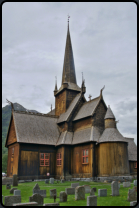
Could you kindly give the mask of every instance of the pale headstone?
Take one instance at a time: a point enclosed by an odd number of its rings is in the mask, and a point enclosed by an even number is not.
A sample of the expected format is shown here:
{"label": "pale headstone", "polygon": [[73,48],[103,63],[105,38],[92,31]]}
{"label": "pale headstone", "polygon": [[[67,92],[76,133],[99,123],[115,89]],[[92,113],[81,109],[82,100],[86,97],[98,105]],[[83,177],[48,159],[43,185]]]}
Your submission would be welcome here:
{"label": "pale headstone", "polygon": [[36,202],[27,202],[25,203],[16,203],[12,205],[14,206],[38,206],[38,203]]}
{"label": "pale headstone", "polygon": [[53,184],[54,182],[54,178],[50,178],[50,183]]}
{"label": "pale headstone", "polygon": [[11,185],[10,184],[6,184],[6,189],[11,189]]}
{"label": "pale headstone", "polygon": [[75,200],[81,200],[85,199],[85,188],[82,186],[77,186],[75,189]]}
{"label": "pale headstone", "polygon": [[34,201],[38,203],[38,205],[43,205],[43,202],[44,198],[39,194],[34,194],[30,197],[29,198],[29,202],[34,202]]}
{"label": "pale headstone", "polygon": [[98,195],[99,197],[103,197],[107,196],[107,189],[98,189]]}
{"label": "pale headstone", "polygon": [[95,194],[93,187],[90,191],[90,196],[94,196]]}
{"label": "pale headstone", "polygon": [[134,186],[137,186],[137,180],[134,180]]}
{"label": "pale headstone", "polygon": [[119,188],[118,181],[113,181],[111,184],[112,196],[119,196]]}
{"label": "pale headstone", "polygon": [[12,194],[15,192],[13,191],[18,189],[16,188],[12,188],[10,191],[11,195]]}
{"label": "pale headstone", "polygon": [[52,197],[53,198],[55,194],[57,197],[57,190],[56,189],[52,189],[48,191],[50,191],[50,197]]}
{"label": "pale headstone", "polygon": [[83,186],[85,189],[85,193],[90,193],[91,189],[92,188],[88,185],[83,185]]}
{"label": "pale headstone", "polygon": [[21,196],[21,191],[19,190],[14,190],[14,196]]}
{"label": "pale headstone", "polygon": [[137,203],[137,201],[132,201],[131,203],[130,201],[130,206],[135,206]]}
{"label": "pale headstone", "polygon": [[130,187],[131,185],[131,183],[129,182],[123,182],[123,187]]}
{"label": "pale headstone", "polygon": [[66,192],[62,191],[60,193],[60,202],[66,202],[67,200],[67,196]]}
{"label": "pale headstone", "polygon": [[60,206],[59,203],[45,203],[47,204],[43,204],[43,206]]}
{"label": "pale headstone", "polygon": [[128,196],[127,200],[131,202],[132,201],[137,201],[137,193],[135,188],[131,189],[129,189],[128,192]]}
{"label": "pale headstone", "polygon": [[4,199],[4,205],[7,206],[13,206],[14,203],[21,203],[21,196],[5,196]]}
{"label": "pale headstone", "polygon": [[97,206],[97,196],[87,196],[87,206]]}
{"label": "pale headstone", "polygon": [[75,188],[65,188],[65,191],[67,195],[74,195],[75,193]]}
{"label": "pale headstone", "polygon": [[80,183],[71,183],[71,188],[75,188],[80,185],[78,184]]}
{"label": "pale headstone", "polygon": [[13,177],[13,186],[18,186],[18,175],[14,174]]}

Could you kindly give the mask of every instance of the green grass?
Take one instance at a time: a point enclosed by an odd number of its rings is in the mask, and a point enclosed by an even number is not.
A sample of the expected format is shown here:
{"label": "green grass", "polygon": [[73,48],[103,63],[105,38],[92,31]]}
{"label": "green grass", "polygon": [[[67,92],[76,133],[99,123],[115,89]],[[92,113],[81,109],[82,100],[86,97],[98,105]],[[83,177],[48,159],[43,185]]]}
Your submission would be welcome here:
{"label": "green grass", "polygon": [[[56,188],[57,190],[57,195],[56,202],[59,202],[60,204],[60,206],[86,206],[87,204],[87,196],[90,196],[90,194],[85,194],[85,200],[83,200],[75,201],[75,196],[73,195],[68,195],[67,202],[60,202],[59,198],[59,195],[61,191],[65,191],[65,188],[69,188],[71,187],[71,183],[78,183],[75,181],[69,181],[62,183],[46,184],[45,185],[45,181],[32,181],[34,182],[19,183],[17,189],[20,190],[21,190],[21,203],[29,202],[29,197],[33,194],[32,190],[36,183],[39,185],[41,190],[47,189],[46,190],[46,198],[44,198],[44,203],[53,203],[54,201],[54,199],[50,198],[50,195],[49,190],[52,189]],[[97,206],[130,206],[130,202],[127,201],[128,188],[123,188],[123,187],[122,183],[120,186],[119,193],[121,195],[117,196],[111,196],[111,183],[91,182],[85,182],[81,181],[80,180],[79,185],[90,185],[92,189],[92,187],[96,187],[96,190],[95,195],[98,196],[98,189],[102,189],[106,188],[107,190],[107,197],[97,197]],[[14,194],[10,194],[10,190],[8,189],[7,191],[6,186],[7,185],[2,185],[2,195],[5,196],[11,196]],[[132,183],[130,188],[131,190],[134,186]]]}

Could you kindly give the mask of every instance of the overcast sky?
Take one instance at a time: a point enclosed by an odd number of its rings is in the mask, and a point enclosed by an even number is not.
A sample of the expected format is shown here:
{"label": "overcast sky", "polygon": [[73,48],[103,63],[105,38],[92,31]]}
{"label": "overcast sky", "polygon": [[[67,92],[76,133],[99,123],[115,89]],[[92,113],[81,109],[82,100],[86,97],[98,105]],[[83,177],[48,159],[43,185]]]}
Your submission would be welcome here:
{"label": "overcast sky", "polygon": [[122,135],[135,138],[135,144],[137,139],[137,7],[135,3],[131,2],[91,2],[87,3],[83,2],[56,2],[5,2],[2,7],[2,107],[7,106],[6,98],[14,103],[16,102],[20,104],[24,107],[31,110],[36,110],[42,113],[49,113],[51,104],[55,109],[55,98],[53,93],[55,85],[55,76],[57,76],[58,89],[61,85],[67,30],[67,15],[69,14],[70,18],[69,22],[71,39],[76,73],[77,83],[81,87],[82,71],[84,75],[86,88],[85,98],[89,100],[88,95],[92,94],[92,99],[99,96],[101,88],[105,85],[103,92],[103,97],[106,104],[110,106],[117,120],[119,120],[117,127]]}

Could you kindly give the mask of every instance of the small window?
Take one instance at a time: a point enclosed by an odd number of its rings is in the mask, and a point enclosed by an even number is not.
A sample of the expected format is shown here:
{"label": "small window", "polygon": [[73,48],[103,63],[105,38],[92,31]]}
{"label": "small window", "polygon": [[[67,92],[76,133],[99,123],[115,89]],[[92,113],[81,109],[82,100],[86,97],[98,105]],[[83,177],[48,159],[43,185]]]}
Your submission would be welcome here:
{"label": "small window", "polygon": [[50,153],[40,153],[40,166],[49,166],[49,163]]}
{"label": "small window", "polygon": [[12,159],[14,156],[14,146],[12,149]]}
{"label": "small window", "polygon": [[137,162],[135,162],[134,168],[137,168]]}
{"label": "small window", "polygon": [[88,150],[86,149],[87,150],[83,150],[82,153],[82,162],[83,164],[87,164],[88,162]]}
{"label": "small window", "polygon": [[57,166],[61,166],[61,159],[62,161],[61,153],[57,153]]}

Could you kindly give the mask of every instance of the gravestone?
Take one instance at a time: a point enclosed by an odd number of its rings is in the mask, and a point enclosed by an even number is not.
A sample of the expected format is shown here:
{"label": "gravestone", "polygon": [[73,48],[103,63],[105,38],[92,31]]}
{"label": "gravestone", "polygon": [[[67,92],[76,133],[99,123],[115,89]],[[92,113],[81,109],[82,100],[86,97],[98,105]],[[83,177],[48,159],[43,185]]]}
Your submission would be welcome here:
{"label": "gravestone", "polygon": [[16,188],[12,188],[10,191],[11,195],[12,194],[15,192],[13,191],[18,189]]}
{"label": "gravestone", "polygon": [[40,188],[37,182],[33,188],[33,190],[40,190]]}
{"label": "gravestone", "polygon": [[80,185],[78,184],[80,183],[71,183],[71,188],[75,188]]}
{"label": "gravestone", "polygon": [[130,187],[131,185],[131,183],[129,182],[123,182],[123,187]]}
{"label": "gravestone", "polygon": [[131,203],[130,201],[130,206],[135,206],[137,203],[137,201],[132,201]]}
{"label": "gravestone", "polygon": [[6,189],[11,189],[11,185],[10,184],[6,184]]}
{"label": "gravestone", "polygon": [[59,203],[45,203],[47,204],[43,204],[43,206],[60,206]]}
{"label": "gravestone", "polygon": [[38,207],[39,205],[43,205],[43,201],[45,199],[39,194],[34,194],[30,197],[29,198],[29,202],[34,202],[34,201],[38,203]]}
{"label": "gravestone", "polygon": [[45,179],[45,183],[48,184],[49,184],[49,179]]}
{"label": "gravestone", "polygon": [[96,192],[96,187],[91,188],[95,191],[93,192]]}
{"label": "gravestone", "polygon": [[57,197],[57,190],[55,189],[51,189],[50,192],[50,197],[53,198],[55,194]]}
{"label": "gravestone", "polygon": [[64,179],[61,179],[61,183],[64,183]]}
{"label": "gravestone", "polygon": [[97,206],[97,196],[87,196],[87,206]]}
{"label": "gravestone", "polygon": [[83,185],[83,186],[85,189],[85,193],[90,193],[91,189],[92,188],[88,185]]}
{"label": "gravestone", "polygon": [[134,186],[137,186],[137,180],[134,180]]}
{"label": "gravestone", "polygon": [[65,188],[65,191],[67,195],[74,195],[75,193],[75,188]]}
{"label": "gravestone", "polygon": [[111,184],[112,196],[119,196],[119,188],[118,181],[113,181]]}
{"label": "gravestone", "polygon": [[38,184],[39,183],[35,184],[35,185],[33,189],[33,194],[39,194],[44,197],[46,197],[46,190],[40,190],[40,188]]}
{"label": "gravestone", "polygon": [[38,206],[38,203],[36,202],[28,202],[24,203],[14,203],[13,206]]}
{"label": "gravestone", "polygon": [[99,197],[103,197],[107,196],[107,189],[98,189],[98,195]]}
{"label": "gravestone", "polygon": [[14,190],[14,196],[21,196],[21,191],[19,190]]}
{"label": "gravestone", "polygon": [[75,200],[81,200],[85,199],[85,188],[82,186],[77,186],[75,189]]}
{"label": "gravestone", "polygon": [[13,181],[13,186],[18,186],[18,175],[14,174],[13,176],[13,180],[12,183]]}
{"label": "gravestone", "polygon": [[12,186],[12,181],[13,179],[9,177],[5,177],[7,178],[3,178],[2,181],[2,185],[11,184]]}
{"label": "gravestone", "polygon": [[66,192],[62,191],[60,193],[60,202],[66,202],[67,200],[67,196]]}
{"label": "gravestone", "polygon": [[53,184],[54,182],[54,178],[50,178],[50,183]]}
{"label": "gravestone", "polygon": [[90,196],[94,196],[95,194],[93,187],[90,191]]}
{"label": "gravestone", "polygon": [[131,189],[129,189],[128,192],[128,196],[127,200],[131,202],[132,201],[137,201],[137,193],[135,188]]}
{"label": "gravestone", "polygon": [[13,206],[14,203],[21,203],[21,196],[5,196],[4,199],[4,205],[7,206]]}

